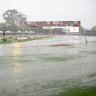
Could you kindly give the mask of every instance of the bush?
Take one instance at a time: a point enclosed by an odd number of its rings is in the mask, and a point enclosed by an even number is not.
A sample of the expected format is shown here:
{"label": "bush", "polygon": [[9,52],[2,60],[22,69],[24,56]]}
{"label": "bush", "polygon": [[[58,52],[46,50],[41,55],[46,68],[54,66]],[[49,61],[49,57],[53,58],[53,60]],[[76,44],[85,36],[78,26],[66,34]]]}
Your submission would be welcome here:
{"label": "bush", "polygon": [[2,41],[7,41],[7,39],[5,38],[3,38]]}

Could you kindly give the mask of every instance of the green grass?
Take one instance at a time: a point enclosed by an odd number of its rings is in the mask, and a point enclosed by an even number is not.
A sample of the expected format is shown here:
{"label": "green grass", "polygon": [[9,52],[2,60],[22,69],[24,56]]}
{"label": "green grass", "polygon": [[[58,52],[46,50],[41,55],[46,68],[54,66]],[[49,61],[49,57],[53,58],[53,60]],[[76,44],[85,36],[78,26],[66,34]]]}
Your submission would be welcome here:
{"label": "green grass", "polygon": [[76,57],[68,56],[64,57],[66,56],[62,57],[39,57],[42,59],[46,61],[65,61],[74,59]]}
{"label": "green grass", "polygon": [[96,96],[96,87],[87,87],[83,88],[74,88],[66,91],[58,94],[52,95],[50,96]]}
{"label": "green grass", "polygon": [[96,50],[93,50],[89,51],[79,51],[81,52],[91,54],[96,54]]}
{"label": "green grass", "polygon": [[11,43],[15,41],[15,38],[13,37],[11,38],[7,38],[7,41],[1,41],[0,44],[6,44]]}
{"label": "green grass", "polygon": [[39,40],[51,37],[49,36],[45,37],[42,37],[29,39],[19,40],[14,39],[17,37],[15,37],[7,38],[7,41],[1,41],[0,44],[7,44],[15,42],[22,42],[35,40]]}
{"label": "green grass", "polygon": [[96,73],[92,73],[94,74],[89,74],[88,77],[96,77]]}

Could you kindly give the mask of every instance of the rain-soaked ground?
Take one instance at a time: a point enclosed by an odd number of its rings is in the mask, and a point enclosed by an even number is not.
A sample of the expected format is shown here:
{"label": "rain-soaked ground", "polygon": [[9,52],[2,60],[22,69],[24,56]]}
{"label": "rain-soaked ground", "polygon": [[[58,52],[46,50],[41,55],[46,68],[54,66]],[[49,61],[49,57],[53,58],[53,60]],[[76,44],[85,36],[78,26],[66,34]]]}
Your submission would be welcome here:
{"label": "rain-soaked ground", "polygon": [[[53,37],[41,40],[37,40],[19,43],[5,44],[0,44],[0,96],[52,96],[61,92],[65,92],[68,88],[69,89],[76,87],[91,86],[96,86],[96,37],[87,37],[88,43],[88,44],[85,43],[84,38],[85,37],[81,37],[84,39],[76,40],[72,37],[69,36],[55,36],[57,37]],[[62,44],[60,43],[67,44],[69,45],[63,46],[48,46],[46,45],[57,44]]]}

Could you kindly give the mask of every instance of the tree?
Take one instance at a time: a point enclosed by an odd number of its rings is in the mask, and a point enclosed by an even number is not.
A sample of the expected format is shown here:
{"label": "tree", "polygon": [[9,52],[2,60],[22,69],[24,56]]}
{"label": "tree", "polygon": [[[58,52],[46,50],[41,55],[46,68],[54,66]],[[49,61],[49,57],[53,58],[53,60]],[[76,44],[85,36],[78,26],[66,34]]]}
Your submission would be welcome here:
{"label": "tree", "polygon": [[0,31],[5,30],[7,30],[7,26],[6,23],[0,23]]}
{"label": "tree", "polygon": [[2,16],[4,20],[5,20],[7,25],[17,24],[15,25],[19,26],[22,26],[24,22],[24,20],[25,22],[27,17],[23,14],[22,13],[17,11],[16,9],[11,9],[13,10],[7,10],[5,13],[4,12]]}
{"label": "tree", "polygon": [[96,31],[96,26],[94,26],[90,29],[93,31]]}

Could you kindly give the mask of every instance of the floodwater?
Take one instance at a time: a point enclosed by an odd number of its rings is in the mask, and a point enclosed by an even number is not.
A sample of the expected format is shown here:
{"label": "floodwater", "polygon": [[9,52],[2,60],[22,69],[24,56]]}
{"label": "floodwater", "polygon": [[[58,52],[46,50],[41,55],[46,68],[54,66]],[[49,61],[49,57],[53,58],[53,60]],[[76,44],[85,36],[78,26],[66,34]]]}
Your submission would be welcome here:
{"label": "floodwater", "polygon": [[[96,37],[87,37],[88,42],[87,45],[85,41],[84,40],[84,36],[82,40],[72,40],[74,39],[66,36],[55,36],[57,37],[53,37],[41,40],[37,40],[19,43],[5,44],[0,44],[0,96],[50,96],[53,94],[58,94],[59,92],[63,92],[70,88],[72,88],[78,86],[96,86]],[[46,46],[52,44],[58,44],[65,43],[69,45],[63,46]]]}

